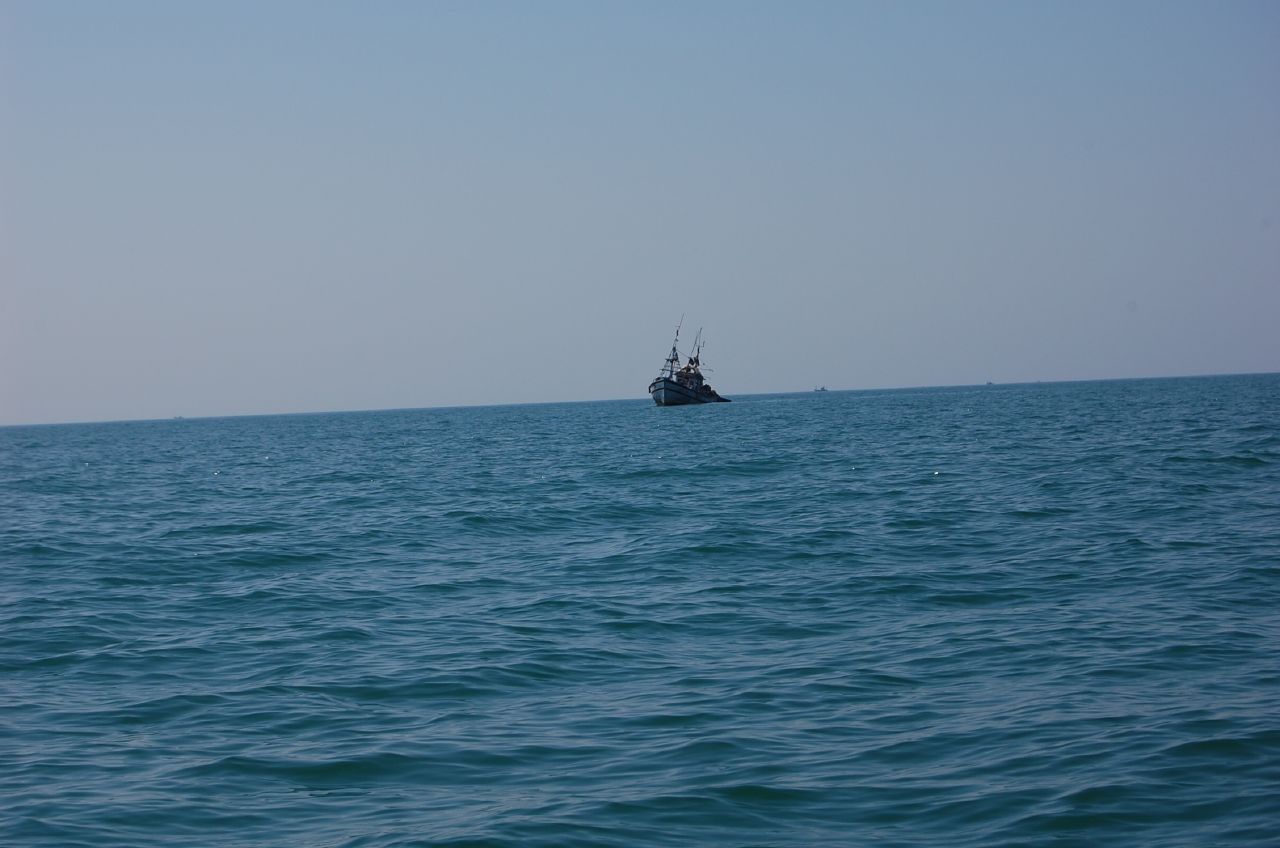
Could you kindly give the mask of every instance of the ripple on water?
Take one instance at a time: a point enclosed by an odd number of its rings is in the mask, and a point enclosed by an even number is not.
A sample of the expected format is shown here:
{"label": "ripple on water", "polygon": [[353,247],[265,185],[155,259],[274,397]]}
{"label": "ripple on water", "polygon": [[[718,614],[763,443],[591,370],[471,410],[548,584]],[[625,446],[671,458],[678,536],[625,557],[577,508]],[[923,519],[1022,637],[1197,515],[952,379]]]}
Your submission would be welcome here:
{"label": "ripple on water", "polygon": [[1,843],[16,845],[452,845],[794,845],[1265,844],[1273,840],[1279,736],[1274,728],[1280,560],[1280,377],[1263,376],[760,397],[704,409],[659,409],[637,402],[0,429],[0,666],[4,671]]}

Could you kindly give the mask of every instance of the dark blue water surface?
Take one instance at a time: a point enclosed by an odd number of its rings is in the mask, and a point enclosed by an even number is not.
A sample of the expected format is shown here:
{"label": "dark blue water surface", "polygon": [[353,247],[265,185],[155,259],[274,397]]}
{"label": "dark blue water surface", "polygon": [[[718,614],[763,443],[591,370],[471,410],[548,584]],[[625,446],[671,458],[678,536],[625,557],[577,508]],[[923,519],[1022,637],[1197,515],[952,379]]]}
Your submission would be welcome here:
{"label": "dark blue water surface", "polygon": [[0,841],[5,846],[223,846],[1254,845],[1280,840],[1280,375],[743,397],[731,404],[661,409],[646,401],[8,428],[0,432]]}

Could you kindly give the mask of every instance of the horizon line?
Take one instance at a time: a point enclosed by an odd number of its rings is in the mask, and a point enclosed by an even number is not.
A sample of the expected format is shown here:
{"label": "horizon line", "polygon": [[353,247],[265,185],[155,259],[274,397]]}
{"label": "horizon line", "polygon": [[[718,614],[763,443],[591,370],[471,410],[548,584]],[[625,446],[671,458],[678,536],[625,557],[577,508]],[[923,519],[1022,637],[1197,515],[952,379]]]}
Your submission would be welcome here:
{"label": "horizon line", "polygon": [[[649,400],[641,397],[630,396],[619,398],[450,404],[439,406],[419,406],[308,410],[284,412],[239,413],[185,416],[74,420],[45,422],[0,423],[0,429],[31,427],[49,427],[162,422],[179,420],[202,421],[241,418],[353,414],[439,410],[602,403]],[[947,384],[928,384],[850,388],[823,388],[832,393],[903,391],[930,389],[984,388],[988,386],[1016,386],[1097,382],[1112,382],[1280,375],[1280,371],[1249,371],[1099,378],[1083,378]],[[812,394],[816,389],[804,389],[743,393],[736,396],[743,398],[765,397],[773,395]]]}

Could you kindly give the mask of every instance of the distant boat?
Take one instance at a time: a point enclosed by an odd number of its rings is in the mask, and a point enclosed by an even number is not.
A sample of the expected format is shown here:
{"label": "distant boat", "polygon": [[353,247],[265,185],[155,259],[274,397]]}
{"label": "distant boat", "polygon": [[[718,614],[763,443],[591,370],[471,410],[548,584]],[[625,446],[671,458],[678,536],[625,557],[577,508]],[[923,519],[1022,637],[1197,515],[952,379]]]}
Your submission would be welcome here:
{"label": "distant boat", "polygon": [[678,339],[680,328],[678,324],[672,347],[660,373],[649,385],[649,393],[657,405],[666,406],[724,402],[730,402],[729,398],[722,397],[706,382],[701,370],[700,352],[703,346],[700,329],[695,341],[693,351],[682,366],[678,348]]}
{"label": "distant boat", "polygon": [[812,391],[819,392],[827,392],[828,390],[825,386],[821,386],[819,387],[815,387]]}

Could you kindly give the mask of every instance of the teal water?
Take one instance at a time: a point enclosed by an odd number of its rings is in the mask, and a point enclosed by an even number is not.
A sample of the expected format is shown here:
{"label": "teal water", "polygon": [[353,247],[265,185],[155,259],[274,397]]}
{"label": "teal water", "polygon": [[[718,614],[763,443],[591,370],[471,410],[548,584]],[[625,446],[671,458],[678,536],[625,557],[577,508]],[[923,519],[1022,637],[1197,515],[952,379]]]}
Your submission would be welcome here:
{"label": "teal water", "polygon": [[741,397],[731,404],[659,409],[647,401],[0,428],[0,837],[5,846],[439,846],[1258,845],[1280,840],[1280,375]]}

